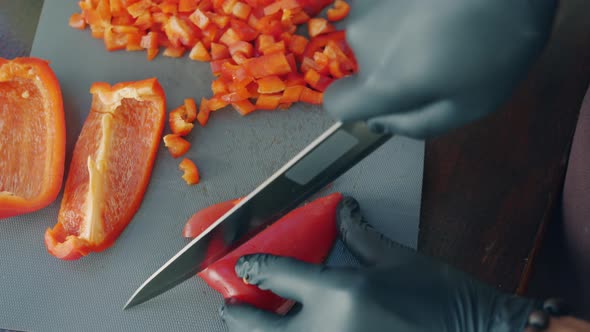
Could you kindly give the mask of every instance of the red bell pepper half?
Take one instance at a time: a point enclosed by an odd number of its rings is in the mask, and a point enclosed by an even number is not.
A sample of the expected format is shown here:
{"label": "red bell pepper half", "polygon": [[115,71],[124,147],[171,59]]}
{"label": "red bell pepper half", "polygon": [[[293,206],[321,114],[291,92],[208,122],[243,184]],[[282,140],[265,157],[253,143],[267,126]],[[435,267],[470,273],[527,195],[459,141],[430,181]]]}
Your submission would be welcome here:
{"label": "red bell pepper half", "polygon": [[44,208],[55,200],[61,188],[64,168],[66,133],[61,90],[58,80],[46,61],[35,58],[18,58],[11,60],[0,58],[0,219],[28,213]]}
{"label": "red bell pepper half", "polygon": [[[247,254],[262,253],[292,257],[310,263],[322,263],[328,255],[336,239],[337,234],[336,225],[336,208],[342,198],[341,193],[335,193],[328,196],[321,198],[294,210],[234,250],[210,265],[197,275],[203,279],[213,288],[222,294],[225,299],[231,299],[283,315],[291,307],[292,302],[282,298],[273,293],[245,283],[235,273],[234,267],[240,257]],[[187,237],[196,237],[203,231],[234,206],[240,200],[235,200],[217,204],[196,213],[187,223],[182,234]]]}

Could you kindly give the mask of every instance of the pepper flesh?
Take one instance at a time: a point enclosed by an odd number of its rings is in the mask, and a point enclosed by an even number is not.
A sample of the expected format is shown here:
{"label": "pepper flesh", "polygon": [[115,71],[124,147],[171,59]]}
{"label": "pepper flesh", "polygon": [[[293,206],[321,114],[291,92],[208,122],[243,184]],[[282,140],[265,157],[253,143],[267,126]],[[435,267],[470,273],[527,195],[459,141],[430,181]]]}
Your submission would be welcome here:
{"label": "pepper flesh", "polygon": [[78,259],[92,252],[100,252],[110,247],[132,219],[139,207],[148,184],[165,121],[165,94],[156,79],[149,79],[141,81],[117,84],[111,87],[106,83],[94,83],[90,90],[93,97],[91,110],[85,122],[75,146],[57,222],[53,229],[48,229],[45,234],[45,242],[48,252],[58,258],[66,260]]}
{"label": "pepper flesh", "polygon": [[[231,252],[211,264],[197,275],[205,281],[214,289],[222,294],[225,299],[249,304],[259,308],[281,314],[286,313],[293,303],[273,293],[245,283],[236,274],[234,268],[237,261],[240,257],[248,254],[261,253],[292,257],[310,263],[318,264],[323,262],[328,255],[336,239],[337,234],[336,225],[336,209],[342,198],[341,193],[334,193],[314,201],[292,211]],[[191,218],[185,227],[184,236],[196,237],[239,202],[235,200],[218,204],[197,213]]]}
{"label": "pepper flesh", "polygon": [[61,91],[58,80],[45,60],[34,58],[19,58],[8,60],[0,58],[0,219],[32,212],[44,208],[55,200],[61,188],[63,178],[65,151],[65,124]]}

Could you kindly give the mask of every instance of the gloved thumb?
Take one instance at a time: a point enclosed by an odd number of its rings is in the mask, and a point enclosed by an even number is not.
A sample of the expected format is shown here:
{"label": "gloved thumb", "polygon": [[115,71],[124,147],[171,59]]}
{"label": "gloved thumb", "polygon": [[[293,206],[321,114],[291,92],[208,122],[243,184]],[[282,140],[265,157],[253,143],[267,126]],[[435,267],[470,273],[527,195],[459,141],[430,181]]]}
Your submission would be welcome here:
{"label": "gloved thumb", "polygon": [[287,319],[264,310],[260,310],[248,305],[224,305],[220,310],[221,319],[225,322],[230,331],[235,332],[242,331],[246,332],[257,331],[270,331],[274,329],[281,330],[279,325]]}
{"label": "gloved thumb", "polygon": [[358,202],[353,197],[345,197],[339,204],[336,217],[338,228],[342,241],[355,257],[365,266],[375,266],[394,265],[401,264],[415,258],[416,254],[414,251],[395,242],[379,232],[363,219]]}
{"label": "gloved thumb", "polygon": [[321,272],[327,268],[317,265],[308,264],[288,257],[282,257],[264,254],[255,254],[241,257],[236,264],[235,268],[236,274],[246,282],[255,285],[264,290],[269,290],[282,297],[304,303],[306,298],[313,296],[322,285],[324,277]]}

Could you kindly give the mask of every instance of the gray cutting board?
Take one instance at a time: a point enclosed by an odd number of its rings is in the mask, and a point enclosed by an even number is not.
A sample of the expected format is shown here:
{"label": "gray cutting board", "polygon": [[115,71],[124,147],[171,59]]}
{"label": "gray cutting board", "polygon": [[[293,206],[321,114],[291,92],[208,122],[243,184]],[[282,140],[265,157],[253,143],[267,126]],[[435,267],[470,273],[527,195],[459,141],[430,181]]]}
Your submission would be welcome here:
{"label": "gray cutting board", "polygon": [[[55,224],[61,195],[53,205],[38,212],[0,222],[0,328],[40,331],[180,330],[191,331],[225,331],[216,313],[223,299],[196,277],[144,305],[125,311],[120,310],[133,291],[153,272],[188,242],[181,237],[181,230],[187,218],[197,210],[212,204],[247,194],[332,124],[332,120],[318,107],[296,105],[288,111],[258,112],[243,118],[231,109],[215,112],[206,128],[196,128],[188,139],[194,144],[187,156],[196,162],[202,173],[202,183],[189,188],[183,181],[177,168],[179,161],[172,158],[161,144],[150,184],[140,209],[114,246],[105,252],[71,262],[61,261],[47,254],[43,242],[43,231]],[[76,1],[46,0],[37,30],[32,55],[50,60],[60,81],[65,102],[68,160],[90,106],[89,86],[95,81],[118,82],[157,77],[166,91],[169,109],[181,104],[183,98],[209,96],[211,76],[208,64],[161,57],[152,62],[146,62],[144,53],[106,52],[101,41],[90,38],[90,31],[78,31],[67,27],[68,18],[77,8]],[[331,189],[354,195],[360,202],[369,220],[385,233],[400,242],[415,248],[417,240],[421,194],[424,146],[422,142],[401,138],[395,138],[338,180]],[[339,242],[329,260],[330,264],[343,265],[355,264],[354,260]]]}

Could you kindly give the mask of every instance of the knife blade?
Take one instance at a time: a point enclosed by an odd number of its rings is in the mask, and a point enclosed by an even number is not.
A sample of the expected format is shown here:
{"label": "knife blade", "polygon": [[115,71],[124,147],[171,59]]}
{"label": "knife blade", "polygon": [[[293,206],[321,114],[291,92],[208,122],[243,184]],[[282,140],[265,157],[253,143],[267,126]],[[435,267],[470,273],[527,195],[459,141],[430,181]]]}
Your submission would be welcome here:
{"label": "knife blade", "polygon": [[143,303],[163,293],[188,279],[257,233],[266,226],[275,221],[341,175],[392,137],[388,134],[378,134],[371,132],[364,122],[343,123],[338,121],[269,178],[176,254],[154,273],[139,287],[125,304],[124,309]]}

